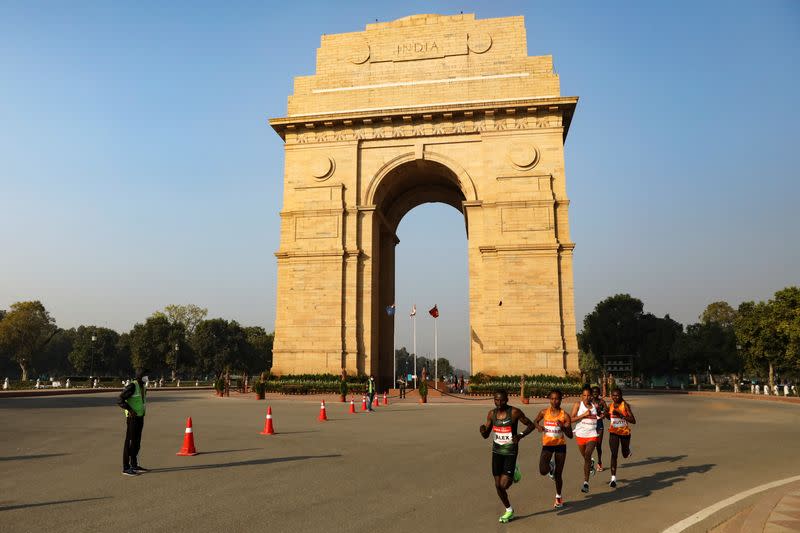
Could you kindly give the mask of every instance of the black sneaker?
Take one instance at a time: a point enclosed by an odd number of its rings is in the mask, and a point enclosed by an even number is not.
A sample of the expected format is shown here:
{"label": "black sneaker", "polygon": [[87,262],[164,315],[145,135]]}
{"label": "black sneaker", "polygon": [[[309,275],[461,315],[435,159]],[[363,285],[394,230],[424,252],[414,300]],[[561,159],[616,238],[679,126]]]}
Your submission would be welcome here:
{"label": "black sneaker", "polygon": [[139,474],[132,468],[126,468],[128,469],[123,469],[122,474],[125,476],[138,476]]}
{"label": "black sneaker", "polygon": [[554,479],[555,475],[555,470],[556,466],[554,460],[551,460],[549,464],[549,469],[548,476],[552,479]]}
{"label": "black sneaker", "polygon": [[590,492],[589,491],[589,484],[586,482],[584,482],[581,489],[581,492],[586,493]]}
{"label": "black sneaker", "polygon": [[616,480],[612,480],[611,482],[610,480],[609,486],[612,488],[616,488],[617,486]]}
{"label": "black sneaker", "polygon": [[145,468],[141,466],[132,466],[131,468],[134,472],[138,474],[143,473],[150,472],[150,469]]}

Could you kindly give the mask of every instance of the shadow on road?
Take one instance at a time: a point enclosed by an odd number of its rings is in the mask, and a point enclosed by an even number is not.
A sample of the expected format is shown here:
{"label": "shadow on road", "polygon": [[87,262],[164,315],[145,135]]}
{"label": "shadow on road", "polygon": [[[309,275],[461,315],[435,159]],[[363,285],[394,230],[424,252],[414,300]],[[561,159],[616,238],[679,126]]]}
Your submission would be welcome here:
{"label": "shadow on road", "polygon": [[[637,462],[619,464],[620,468],[628,468],[648,465],[658,463],[667,463],[665,462],[673,463],[681,460],[687,457],[687,455],[680,455],[676,456],[666,456],[648,457],[647,459]],[[610,465],[610,459],[609,462]]]}
{"label": "shadow on road", "polygon": [[565,502],[565,507],[559,511],[553,509],[545,510],[525,515],[518,516],[515,521],[535,516],[548,514],[567,515],[583,511],[616,502],[626,502],[649,497],[653,492],[667,488],[680,481],[684,481],[689,474],[702,474],[711,470],[716,464],[705,464],[693,466],[682,466],[672,470],[657,473],[641,478],[631,480],[619,479],[620,486],[616,490],[598,494],[591,494],[582,500],[570,501]]}
{"label": "shadow on road", "polygon": [[225,450],[203,451],[201,455],[209,455],[214,454],[229,453],[249,451],[259,450],[262,448],[249,448],[245,449],[231,449]]}
{"label": "shadow on road", "polygon": [[21,509],[31,508],[54,505],[72,503],[91,501],[107,499],[111,497],[95,497],[93,498],[88,498],[64,500],[60,500],[34,503],[11,505],[0,505],[0,512]]}
{"label": "shadow on road", "polygon": [[[3,399],[0,403],[0,409],[54,409],[77,408],[92,408],[99,407],[120,409],[117,405],[118,392],[111,394],[73,395],[12,398]],[[196,399],[196,397],[181,397],[177,395],[166,396],[154,395],[147,395],[147,404],[176,402]]]}
{"label": "shadow on road", "polygon": [[62,453],[52,453],[50,454],[42,454],[26,455],[10,456],[4,457],[0,456],[0,462],[8,461],[12,461],[32,459],[36,459],[54,457],[65,456],[70,454]]}
{"label": "shadow on road", "polygon": [[292,461],[299,461],[311,459],[323,458],[342,457],[339,453],[326,455],[310,456],[312,455],[282,457],[262,459],[225,463],[198,465],[153,469],[149,473],[161,473],[185,471],[247,466],[260,465]]}

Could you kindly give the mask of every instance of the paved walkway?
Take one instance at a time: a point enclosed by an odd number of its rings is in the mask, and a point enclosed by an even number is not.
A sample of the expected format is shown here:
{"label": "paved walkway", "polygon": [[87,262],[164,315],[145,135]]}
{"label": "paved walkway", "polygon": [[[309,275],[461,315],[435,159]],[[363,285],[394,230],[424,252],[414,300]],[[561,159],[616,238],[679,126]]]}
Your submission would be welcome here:
{"label": "paved walkway", "polygon": [[800,482],[796,482],[767,492],[752,505],[746,508],[727,521],[712,529],[710,533],[777,533],[800,532]]}

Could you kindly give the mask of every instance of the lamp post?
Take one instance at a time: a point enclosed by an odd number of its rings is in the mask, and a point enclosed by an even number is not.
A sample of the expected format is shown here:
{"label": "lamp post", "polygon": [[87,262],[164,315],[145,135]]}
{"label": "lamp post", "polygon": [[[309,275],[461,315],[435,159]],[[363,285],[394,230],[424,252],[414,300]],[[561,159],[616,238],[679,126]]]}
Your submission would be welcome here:
{"label": "lamp post", "polygon": [[90,366],[90,381],[93,377],[93,357],[94,353],[93,346],[97,338],[95,334],[91,334],[90,351],[90,357],[91,361]]}
{"label": "lamp post", "polygon": [[175,352],[175,361],[172,379],[172,381],[175,381],[177,375],[178,363],[179,347],[179,343],[176,342],[174,346]]}

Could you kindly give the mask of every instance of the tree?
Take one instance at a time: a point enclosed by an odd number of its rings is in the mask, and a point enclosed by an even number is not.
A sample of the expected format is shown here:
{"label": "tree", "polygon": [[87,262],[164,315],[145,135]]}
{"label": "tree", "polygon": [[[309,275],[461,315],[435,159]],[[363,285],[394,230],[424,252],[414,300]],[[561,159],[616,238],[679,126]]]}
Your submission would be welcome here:
{"label": "tree", "polygon": [[792,286],[776,292],[770,303],[778,345],[782,353],[783,370],[797,370],[800,366],[800,288]]}
{"label": "tree", "polygon": [[736,348],[736,338],[732,329],[724,327],[715,322],[693,324],[687,327],[686,332],[679,337],[673,352],[673,362],[676,367],[691,374],[693,379],[693,383],[697,385],[697,376],[702,373],[709,372],[709,382],[714,383],[712,372],[733,374],[734,382],[737,382],[743,365]]}
{"label": "tree", "polygon": [[734,324],[736,339],[742,350],[746,367],[752,371],[761,372],[766,365],[768,371],[770,388],[774,385],[774,374],[776,365],[780,364],[783,358],[782,348],[773,314],[772,306],[764,302],[755,303],[751,301],[740,304]]}
{"label": "tree", "polygon": [[165,316],[154,316],[147,319],[144,324],[136,324],[130,333],[129,339],[131,352],[131,360],[134,368],[145,368],[154,373],[163,375],[164,371],[170,369],[167,360],[171,353],[174,358],[174,345],[176,338],[176,330],[174,325],[170,323]]}
{"label": "tree", "polygon": [[579,353],[579,367],[582,375],[581,377],[582,381],[589,382],[596,382],[602,372],[602,366],[592,352],[585,352],[581,350]]}
{"label": "tree", "polygon": [[170,324],[176,325],[179,324],[183,326],[188,336],[193,334],[198,324],[204,320],[208,313],[207,308],[202,308],[193,304],[183,305],[176,305],[172,304],[165,307],[163,311],[156,311],[152,317],[157,317],[162,316],[167,318]]}
{"label": "tree", "polygon": [[403,380],[409,374],[413,374],[414,370],[414,359],[412,355],[408,353],[408,352],[405,346],[395,350],[396,364],[395,362],[398,375],[403,376]]}
{"label": "tree", "polygon": [[643,302],[626,294],[617,294],[598,303],[593,312],[586,316],[584,320],[584,328],[580,339],[582,343],[581,349],[585,352],[591,352],[600,358],[609,355],[636,354],[639,344],[639,334],[638,323],[643,311]]}
{"label": "tree", "polygon": [[192,338],[193,347],[197,357],[198,368],[205,373],[213,373],[218,377],[227,371],[238,368],[244,368],[247,354],[247,341],[245,331],[236,321],[229,322],[223,319],[209,319],[199,323]]}
{"label": "tree", "polygon": [[71,364],[77,372],[87,374],[94,372],[96,376],[113,372],[118,363],[117,347],[119,336],[117,332],[108,328],[93,326],[80,326],[73,330],[73,345],[68,357]]}
{"label": "tree", "polygon": [[438,376],[440,379],[446,376],[454,375],[454,369],[452,365],[447,358],[439,356],[436,362],[438,370]]}
{"label": "tree", "polygon": [[69,354],[72,350],[73,346],[75,330],[58,329],[50,341],[34,358],[33,365],[38,371],[45,373],[51,376],[57,376],[62,377],[73,373],[74,370],[68,358]]}
{"label": "tree", "polygon": [[274,339],[274,332],[268,334],[264,328],[255,326],[243,328],[246,337],[248,353],[248,370],[252,372],[258,372],[271,369],[272,365],[272,354]]}
{"label": "tree", "polygon": [[41,302],[37,301],[15,302],[0,323],[0,351],[5,351],[20,366],[22,381],[27,381],[29,368],[34,357],[50,341],[57,331],[55,321],[50,315]]}
{"label": "tree", "polygon": [[639,334],[638,361],[637,371],[646,376],[669,374],[673,369],[670,355],[677,340],[683,331],[683,326],[678,322],[672,319],[668,314],[661,318],[649,313],[644,313],[638,321]]}
{"label": "tree", "polygon": [[704,324],[715,323],[725,328],[733,328],[737,312],[725,301],[718,301],[710,303],[700,316],[700,322]]}

